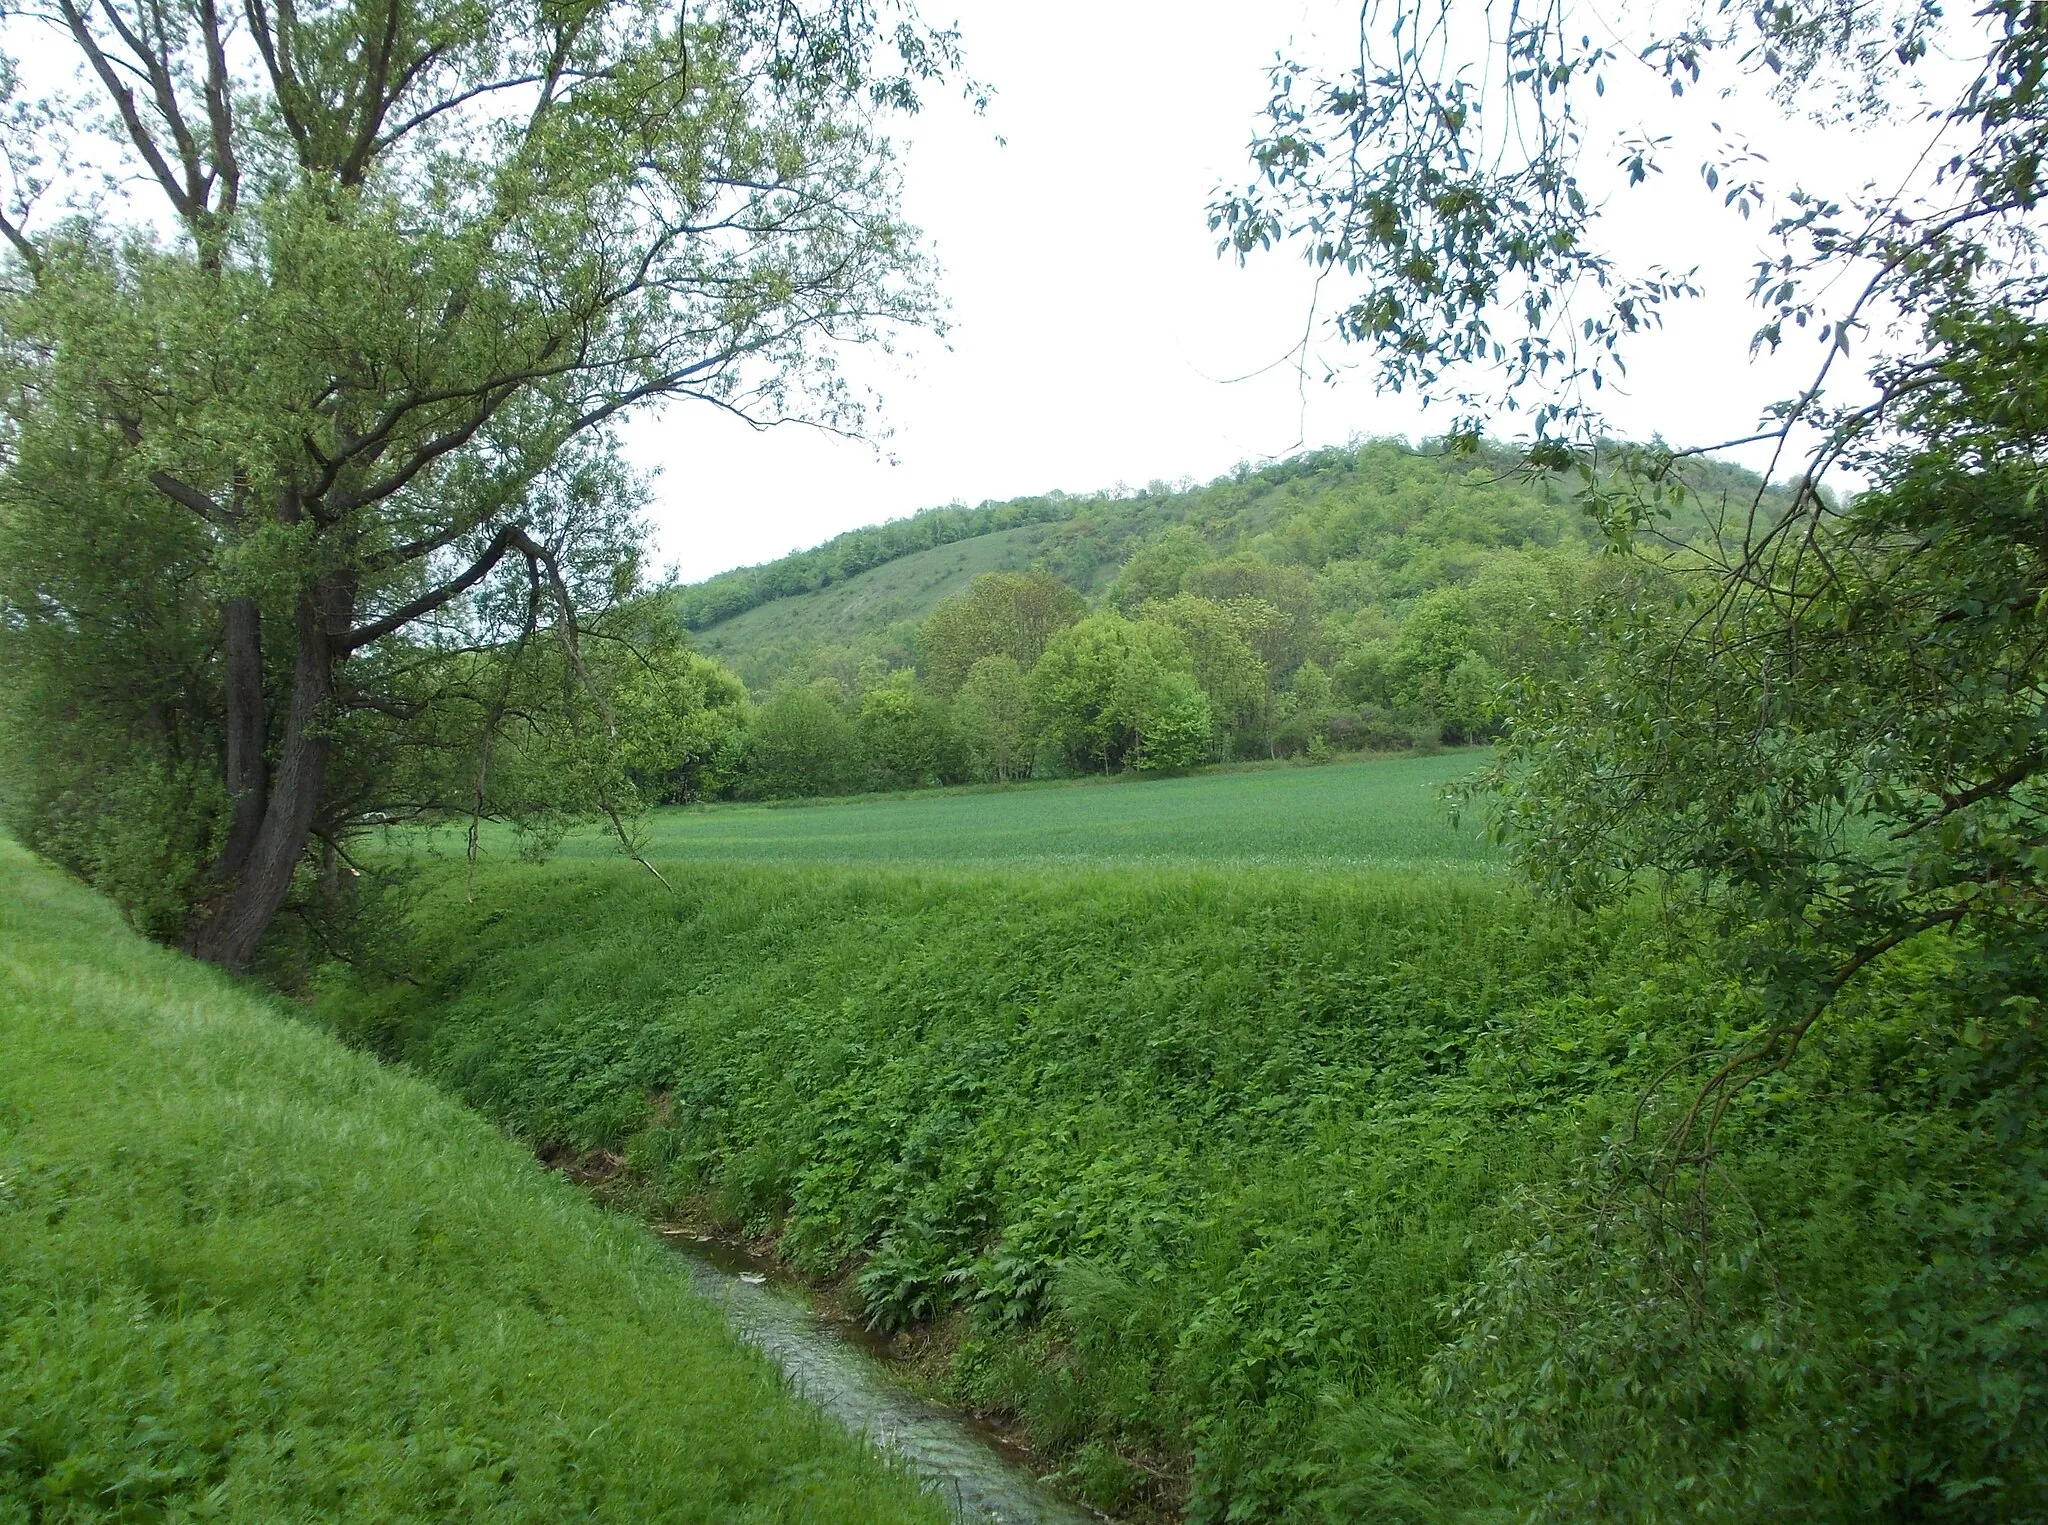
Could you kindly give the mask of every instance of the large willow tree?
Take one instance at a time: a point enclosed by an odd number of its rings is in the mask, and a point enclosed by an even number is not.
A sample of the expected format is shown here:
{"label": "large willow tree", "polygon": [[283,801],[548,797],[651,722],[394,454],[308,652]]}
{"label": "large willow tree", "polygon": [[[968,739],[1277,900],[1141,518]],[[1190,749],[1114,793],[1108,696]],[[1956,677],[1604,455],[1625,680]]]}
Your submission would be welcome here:
{"label": "large willow tree", "polygon": [[[2048,971],[2048,271],[2041,238],[2048,141],[2048,10],[2004,0],[1952,17],[1928,0],[1648,5],[1612,26],[1574,5],[1452,7],[1439,0],[1377,0],[1364,7],[1356,62],[1333,72],[1285,61],[1253,150],[1257,177],[1211,212],[1236,252],[1298,248],[1338,294],[1336,330],[1371,353],[1381,384],[1450,406],[1467,443],[1490,417],[1528,419],[1530,466],[1581,471],[1590,506],[1634,565],[1602,606],[1575,612],[1576,673],[1526,693],[1495,775],[1505,832],[1538,880],[1583,902],[1626,891],[1648,876],[1713,913],[1763,1000],[1760,1027],[1721,1055],[1673,1134],[1673,1157],[1696,1160],[1744,1083],[1785,1063],[1844,988],[1924,932],[1950,931],[1983,960],[1978,1026],[2030,1043],[2032,1005],[2004,1002]],[[1696,166],[1701,192],[1772,252],[1737,272],[1758,306],[1752,349],[1816,345],[1808,384],[1763,409],[1753,435],[1681,449],[1618,449],[1608,437],[1601,399],[1631,353],[1704,278],[1681,224],[1632,263],[1608,233],[1652,177]],[[1706,535],[1662,531],[1688,457],[1759,445],[1788,491],[1706,506]],[[1815,121],[1837,137],[1889,133],[1894,155],[1839,185],[1781,172],[1767,154],[1771,119]]]}
{"label": "large willow tree", "polygon": [[[859,428],[862,401],[834,372],[835,350],[932,320],[934,303],[914,233],[899,221],[885,121],[955,63],[951,36],[859,0],[512,0],[40,0],[6,9],[6,103],[4,477],[0,477],[0,613],[6,645],[8,790],[18,829],[116,891],[154,928],[215,963],[242,968],[317,856],[329,864],[365,822],[458,804],[489,815],[603,805],[607,769],[591,762],[612,722],[589,639],[639,582],[638,487],[618,459],[613,430],[632,408],[680,398],[747,416]],[[583,762],[533,784],[537,757]],[[508,731],[527,740],[492,768]]]}

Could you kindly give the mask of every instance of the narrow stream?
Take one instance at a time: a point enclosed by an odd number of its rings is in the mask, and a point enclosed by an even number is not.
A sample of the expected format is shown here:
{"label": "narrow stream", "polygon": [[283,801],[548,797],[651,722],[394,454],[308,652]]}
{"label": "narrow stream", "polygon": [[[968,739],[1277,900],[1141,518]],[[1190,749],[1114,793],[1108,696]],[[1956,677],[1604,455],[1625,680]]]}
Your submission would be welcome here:
{"label": "narrow stream", "polygon": [[665,1231],[664,1238],[685,1262],[696,1288],[722,1308],[736,1332],[775,1361],[802,1397],[877,1446],[903,1459],[931,1490],[951,1503],[958,1518],[976,1525],[1089,1525],[1101,1518],[1055,1497],[1038,1482],[1021,1457],[986,1426],[909,1394],[843,1331],[815,1312],[797,1292],[776,1287],[766,1267],[738,1247],[710,1238]]}

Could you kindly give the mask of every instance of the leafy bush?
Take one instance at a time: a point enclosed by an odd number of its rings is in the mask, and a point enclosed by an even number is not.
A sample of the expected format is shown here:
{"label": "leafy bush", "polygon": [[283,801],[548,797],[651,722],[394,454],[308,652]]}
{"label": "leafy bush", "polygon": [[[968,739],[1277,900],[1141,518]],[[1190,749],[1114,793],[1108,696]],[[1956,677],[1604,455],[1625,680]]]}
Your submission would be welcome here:
{"label": "leafy bush", "polygon": [[790,687],[777,692],[755,710],[750,728],[750,763],[745,784],[746,793],[769,798],[831,793],[848,786],[855,770],[854,746],[845,721],[831,699],[812,687]]}

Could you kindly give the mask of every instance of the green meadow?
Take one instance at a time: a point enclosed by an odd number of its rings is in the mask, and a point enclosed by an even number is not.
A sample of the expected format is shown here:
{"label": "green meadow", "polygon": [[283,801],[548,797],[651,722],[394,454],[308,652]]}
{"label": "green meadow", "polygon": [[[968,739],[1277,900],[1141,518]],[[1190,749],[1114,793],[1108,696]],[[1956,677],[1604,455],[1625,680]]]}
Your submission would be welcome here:
{"label": "green meadow", "polygon": [[[1309,767],[1257,768],[1154,780],[1129,776],[827,802],[762,805],[728,804],[657,811],[649,820],[645,850],[649,858],[685,862],[823,864],[930,864],[1098,867],[1153,866],[1359,870],[1374,868],[1476,868],[1496,865],[1499,859],[1471,819],[1455,826],[1441,793],[1445,785],[1474,771],[1483,753],[1463,749],[1429,756]],[[577,862],[617,856],[611,839],[587,831],[563,845],[562,857]]]}
{"label": "green meadow", "polygon": [[740,1348],[648,1233],[603,1213],[433,1086],[351,1052],[242,985],[133,935],[109,905],[0,840],[0,1520],[10,1525],[80,1521],[491,1521],[934,1522],[946,1513],[786,1391],[765,1361]]}

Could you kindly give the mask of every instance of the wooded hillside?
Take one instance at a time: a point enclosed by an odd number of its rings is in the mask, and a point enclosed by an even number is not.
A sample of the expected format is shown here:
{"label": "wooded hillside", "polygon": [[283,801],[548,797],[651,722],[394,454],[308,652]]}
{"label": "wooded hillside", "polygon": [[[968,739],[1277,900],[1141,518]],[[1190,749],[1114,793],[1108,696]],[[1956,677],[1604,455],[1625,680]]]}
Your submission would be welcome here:
{"label": "wooded hillside", "polygon": [[[1205,484],[1080,497],[1048,496],[930,512],[840,536],[816,549],[672,591],[669,606],[695,646],[742,677],[757,702],[744,792],[768,795],[887,788],[1051,772],[1157,767],[1360,748],[1394,750],[1487,738],[1499,724],[1515,681],[1566,662],[1580,607],[1600,577],[1600,530],[1583,510],[1578,479],[1517,471],[1505,450],[1462,453],[1384,441],[1311,453]],[[1697,538],[1727,509],[1747,510],[1762,485],[1742,472],[1701,468],[1675,516],[1650,530],[1675,540]],[[1002,631],[1019,597],[1043,599],[1065,589],[1062,610],[1032,616],[1044,627],[1028,638]],[[977,661],[1000,661],[967,683]]]}

